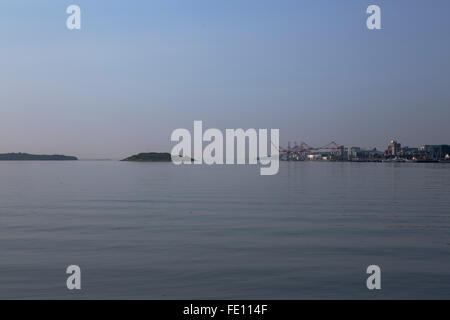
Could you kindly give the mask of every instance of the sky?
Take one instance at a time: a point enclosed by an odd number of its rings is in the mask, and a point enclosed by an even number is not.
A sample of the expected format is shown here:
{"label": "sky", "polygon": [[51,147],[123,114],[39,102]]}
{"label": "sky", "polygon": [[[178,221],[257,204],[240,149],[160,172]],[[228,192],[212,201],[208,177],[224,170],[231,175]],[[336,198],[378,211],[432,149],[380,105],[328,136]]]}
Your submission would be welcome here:
{"label": "sky", "polygon": [[[450,144],[450,17],[450,1],[446,0],[370,0],[156,0],[152,1],[84,0],[1,0],[0,5],[0,152],[56,153],[73,155],[83,158],[121,158],[141,152],[170,151],[174,144],[170,140],[171,132],[179,127],[193,130],[193,120],[202,120],[205,128],[279,128],[281,145],[296,141],[318,146],[334,141],[345,146],[385,148],[392,137],[405,145]],[[366,8],[372,4],[380,5],[382,30],[368,30]],[[68,30],[66,8],[73,3],[81,7],[81,30]]]}

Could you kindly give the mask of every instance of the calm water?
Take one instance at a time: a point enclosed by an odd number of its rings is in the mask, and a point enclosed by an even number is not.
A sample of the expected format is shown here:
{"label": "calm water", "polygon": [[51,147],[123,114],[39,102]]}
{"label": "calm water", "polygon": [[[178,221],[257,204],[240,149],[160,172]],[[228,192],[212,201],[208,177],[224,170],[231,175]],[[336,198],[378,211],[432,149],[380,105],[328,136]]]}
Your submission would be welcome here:
{"label": "calm water", "polygon": [[[110,161],[104,162],[79,161],[75,162],[0,162],[0,298],[55,298],[230,299],[371,298],[450,298],[450,164],[282,163],[278,176],[260,177],[258,167],[226,166],[221,167],[191,166],[177,167],[171,164],[141,164]],[[82,291],[72,293],[66,289],[66,266],[78,264],[82,270]],[[377,292],[368,291],[365,284],[367,265],[378,264],[382,270],[382,290]]]}

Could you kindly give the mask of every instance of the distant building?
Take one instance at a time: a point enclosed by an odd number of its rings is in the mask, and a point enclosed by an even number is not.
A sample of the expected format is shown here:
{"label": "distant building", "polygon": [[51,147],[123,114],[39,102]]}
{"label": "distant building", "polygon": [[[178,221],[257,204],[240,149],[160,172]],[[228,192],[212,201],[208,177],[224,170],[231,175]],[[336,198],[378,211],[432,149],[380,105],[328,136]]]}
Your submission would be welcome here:
{"label": "distant building", "polygon": [[375,148],[367,150],[359,147],[353,147],[351,148],[350,149],[349,158],[353,160],[378,160],[383,158],[383,152],[379,151]]}
{"label": "distant building", "polygon": [[402,158],[406,159],[423,158],[423,152],[421,152],[420,153],[419,148],[411,147],[402,147],[398,155]]}
{"label": "distant building", "polygon": [[419,150],[426,154],[428,158],[439,160],[446,159],[450,158],[450,145],[424,145],[419,148]]}
{"label": "distant building", "polygon": [[323,158],[324,157],[320,154],[308,154],[307,157],[308,160],[319,160]]}
{"label": "distant building", "polygon": [[351,147],[350,150],[350,158],[357,158],[360,156],[358,155],[361,150],[361,148],[359,147]]}
{"label": "distant building", "polygon": [[401,144],[394,140],[391,140],[388,146],[388,148],[385,153],[388,156],[398,156],[401,150]]}

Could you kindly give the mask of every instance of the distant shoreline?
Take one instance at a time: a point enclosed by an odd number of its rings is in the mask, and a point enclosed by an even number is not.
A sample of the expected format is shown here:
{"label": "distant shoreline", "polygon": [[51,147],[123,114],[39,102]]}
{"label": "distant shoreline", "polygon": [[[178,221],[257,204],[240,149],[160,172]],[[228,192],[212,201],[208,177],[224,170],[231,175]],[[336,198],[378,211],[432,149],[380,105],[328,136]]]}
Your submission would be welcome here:
{"label": "distant shoreline", "polygon": [[[58,161],[110,161],[133,162],[165,163],[172,162],[173,158],[183,159],[189,161],[188,157],[173,156],[169,153],[161,152],[150,152],[148,153],[141,153],[122,159],[79,159],[75,156],[59,155],[54,155],[19,153],[10,153],[0,154],[0,161]],[[425,159],[410,160],[400,159],[369,159],[361,160],[353,159],[349,160],[321,159],[307,159],[297,160],[291,159],[287,160],[280,157],[280,162],[328,162],[341,163],[345,162],[350,163],[420,163],[441,163],[450,164],[450,159],[443,159],[439,160]],[[195,160],[191,158],[191,163]]]}
{"label": "distant shoreline", "polygon": [[39,155],[24,153],[8,153],[4,154],[0,154],[0,161],[77,161],[78,159],[79,158],[73,156],[59,155]]}
{"label": "distant shoreline", "polygon": [[137,162],[172,162],[172,158],[170,153],[163,153],[152,152],[148,153],[140,153],[126,158],[120,161]]}

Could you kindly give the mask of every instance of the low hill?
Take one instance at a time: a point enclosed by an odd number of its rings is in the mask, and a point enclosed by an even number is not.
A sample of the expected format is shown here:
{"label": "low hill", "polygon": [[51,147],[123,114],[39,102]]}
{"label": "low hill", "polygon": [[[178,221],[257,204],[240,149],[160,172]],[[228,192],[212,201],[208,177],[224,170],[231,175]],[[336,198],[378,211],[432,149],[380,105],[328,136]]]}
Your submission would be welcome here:
{"label": "low hill", "polygon": [[149,153],[140,153],[136,155],[134,155],[122,160],[123,161],[145,162],[170,162],[172,161],[170,153],[161,153],[151,152]]}
{"label": "low hill", "polygon": [[66,161],[70,160],[71,161],[78,160],[78,157],[59,155],[36,155],[24,153],[8,153],[6,154],[0,154],[0,161],[23,161],[27,160],[40,161]]}

